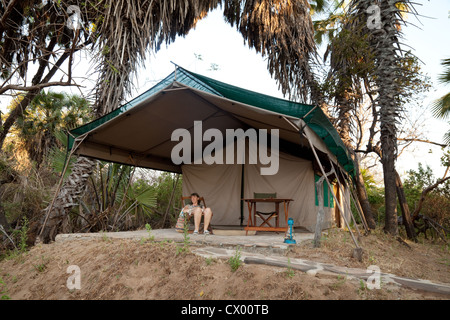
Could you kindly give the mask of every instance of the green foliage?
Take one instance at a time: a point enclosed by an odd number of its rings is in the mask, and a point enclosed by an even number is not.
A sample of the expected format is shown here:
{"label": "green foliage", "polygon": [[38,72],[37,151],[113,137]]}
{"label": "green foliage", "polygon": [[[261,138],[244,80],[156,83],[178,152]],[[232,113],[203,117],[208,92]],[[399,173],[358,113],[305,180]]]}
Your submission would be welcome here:
{"label": "green foliage", "polygon": [[22,220],[23,220],[23,224],[20,230],[18,230],[19,236],[18,249],[20,253],[24,253],[26,251],[27,245],[28,236],[29,226],[28,220],[25,215]]}
{"label": "green foliage", "polygon": [[231,257],[229,258],[228,263],[230,265],[232,273],[233,272],[234,272],[240,267],[242,263],[240,257],[241,259],[241,255],[239,245],[236,249],[235,254]]}
{"label": "green foliage", "polygon": [[188,252],[189,250],[190,239],[188,231],[189,231],[189,227],[188,223],[186,223],[184,224],[183,233],[183,246],[181,247],[177,247],[176,255],[177,253],[177,255],[181,253]]}
{"label": "green foliage", "polygon": [[[134,224],[133,221],[142,221],[143,217],[151,217],[156,206],[156,192],[149,182],[142,179],[134,180],[134,174],[136,169],[132,167],[115,163],[99,162],[91,177],[90,183],[88,187],[94,196],[84,200],[86,210],[91,214],[98,216],[107,213],[105,219],[109,221],[105,224],[114,231],[118,229],[122,230],[132,228]],[[95,228],[105,228],[99,225]]]}
{"label": "green foliage", "polygon": [[[450,93],[448,93],[438,99],[433,103],[432,108],[433,115],[437,118],[445,119],[449,119],[450,115]],[[442,66],[444,67],[444,71],[439,78],[439,82],[445,85],[450,85],[450,58],[442,60]],[[450,129],[444,134],[444,140],[447,145],[450,145]]]}
{"label": "green foliage", "polygon": [[292,267],[291,264],[290,258],[288,258],[288,267],[286,271],[286,276],[289,278],[291,278],[295,276],[295,272]]}
{"label": "green foliage", "polygon": [[[163,213],[165,213],[167,209],[169,211],[170,223],[175,223],[179,212],[182,206],[181,202],[182,190],[182,176],[180,175],[167,172],[160,172],[156,179],[155,178],[154,187],[156,191],[157,202],[156,211]],[[172,195],[172,191],[175,187],[175,192],[171,202],[170,199]]]}
{"label": "green foliage", "polygon": [[0,300],[10,300],[11,298],[9,297],[7,288],[5,283],[1,277],[0,278]]}
{"label": "green foliage", "polygon": [[374,177],[369,171],[365,169],[361,169],[361,173],[362,173],[365,186],[369,202],[372,208],[373,213],[376,215],[376,219],[379,223],[384,220],[384,204],[385,206],[384,197],[384,189],[378,186]]}
{"label": "green foliage", "polygon": [[[68,95],[63,93],[47,92],[43,91],[33,99],[30,104],[17,119],[12,131],[16,138],[15,142],[17,146],[22,146],[27,152],[31,160],[35,161],[38,166],[45,160],[47,154],[54,148],[61,148],[61,133],[67,130],[85,123],[92,119],[91,110],[87,100],[75,95]],[[17,100],[10,105],[10,109],[15,108],[20,99],[15,99]]]}
{"label": "green foliage", "polygon": [[207,266],[213,265],[211,264],[216,261],[216,259],[211,257],[207,257],[209,258],[205,258],[205,262]]}
{"label": "green foliage", "polygon": [[[434,174],[433,171],[429,165],[425,167],[419,162],[417,170],[409,170],[407,173],[408,175],[404,182],[405,191],[409,200],[410,198],[413,203],[418,201],[423,190],[427,187],[434,184],[437,179]],[[432,193],[443,196],[450,197],[450,182],[449,180],[435,188]]]}
{"label": "green foliage", "polygon": [[[87,101],[83,98],[49,91],[40,93],[20,116],[11,131],[4,146],[10,159],[5,155],[0,158],[0,178],[3,182],[0,200],[9,222],[20,220],[24,217],[29,220],[34,220],[41,215],[43,210],[51,200],[55,186],[67,162],[69,162],[64,179],[71,173],[71,165],[76,160],[75,156],[68,158],[66,131],[92,120],[91,110]],[[158,223],[168,209],[167,223],[171,224],[178,210],[181,193],[181,179],[179,175],[168,173],[155,174],[152,178],[147,172],[137,178],[134,174],[137,169],[125,165],[103,162],[99,162],[90,178],[85,195],[81,198],[80,205],[73,208],[69,216],[68,228],[75,232],[107,230],[117,231],[139,228],[146,224]],[[17,155],[18,149],[31,160],[22,162]],[[19,96],[10,107],[11,111],[19,103],[23,96]],[[20,240],[21,235],[16,230],[15,235],[17,243],[27,244]],[[171,202],[170,198],[177,179],[179,180]]]}
{"label": "green foliage", "polygon": [[154,239],[154,235],[151,234],[152,229],[150,225],[150,224],[147,223],[145,226],[146,229],[148,233],[148,238],[146,238],[150,241],[153,241]]}
{"label": "green foliage", "polygon": [[47,269],[47,265],[49,261],[49,258],[45,258],[44,256],[41,256],[40,262],[32,265],[37,272],[41,273],[43,272]]}

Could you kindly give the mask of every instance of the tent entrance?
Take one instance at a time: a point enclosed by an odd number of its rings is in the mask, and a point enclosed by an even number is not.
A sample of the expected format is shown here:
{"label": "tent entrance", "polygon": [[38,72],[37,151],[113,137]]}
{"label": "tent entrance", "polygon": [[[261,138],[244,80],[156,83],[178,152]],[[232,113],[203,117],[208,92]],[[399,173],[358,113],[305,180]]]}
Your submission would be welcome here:
{"label": "tent entrance", "polygon": [[[207,204],[213,208],[215,224],[241,226],[246,225],[247,213],[241,199],[253,197],[253,193],[276,193],[279,197],[294,198],[289,211],[295,220],[295,226],[312,230],[316,223],[317,209],[314,202],[314,173],[323,171],[318,163],[328,165],[328,159],[347,172],[351,173],[352,163],[343,144],[332,125],[320,109],[313,106],[270,97],[226,84],[193,73],[177,67],[176,77],[172,74],[142,95],[107,115],[71,131],[69,148],[77,137],[85,135],[84,141],[72,151],[76,154],[98,159],[183,174],[183,194],[198,192],[207,199]],[[193,138],[196,133],[196,122],[201,123],[201,135],[214,128],[225,138],[228,130],[278,130],[279,144],[279,169],[276,174],[268,176],[259,174],[264,167],[261,163],[206,164],[202,152],[212,141],[204,138],[196,147],[193,143],[189,162],[174,163],[172,152],[181,140],[173,139],[173,133],[177,130],[184,130]],[[248,150],[246,155],[254,154],[255,150]],[[327,218],[324,225],[333,223]]]}

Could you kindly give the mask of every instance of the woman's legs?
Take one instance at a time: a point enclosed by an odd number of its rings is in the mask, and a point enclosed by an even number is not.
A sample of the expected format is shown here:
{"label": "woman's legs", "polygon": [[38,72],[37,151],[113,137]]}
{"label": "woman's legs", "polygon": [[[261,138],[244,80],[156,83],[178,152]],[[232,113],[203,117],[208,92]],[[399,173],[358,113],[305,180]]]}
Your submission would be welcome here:
{"label": "woman's legs", "polygon": [[[194,231],[198,231],[201,222],[202,214],[202,210],[199,208],[195,208],[194,213],[193,211],[194,219]],[[204,218],[204,230],[207,230],[208,228],[213,214],[211,209],[210,208],[206,208],[203,212]]]}
{"label": "woman's legs", "polygon": [[203,213],[204,215],[204,230],[208,230],[209,225],[212,217],[212,210],[209,208],[205,208]]}
{"label": "woman's legs", "polygon": [[194,231],[198,231],[199,230],[200,222],[201,224],[202,210],[199,208],[195,208],[193,212],[194,218],[194,227],[195,225]]}

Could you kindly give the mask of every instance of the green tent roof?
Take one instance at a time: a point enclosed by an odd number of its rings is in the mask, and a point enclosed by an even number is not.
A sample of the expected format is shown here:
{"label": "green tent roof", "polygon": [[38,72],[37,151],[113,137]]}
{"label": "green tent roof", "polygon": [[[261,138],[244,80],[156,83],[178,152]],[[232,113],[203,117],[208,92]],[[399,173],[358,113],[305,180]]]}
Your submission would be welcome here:
{"label": "green tent roof", "polygon": [[324,142],[330,151],[334,154],[341,165],[348,173],[353,174],[354,164],[347,150],[338,133],[322,110],[311,105],[299,103],[262,94],[224,83],[192,72],[178,66],[175,71],[150,89],[119,108],[87,124],[70,131],[68,148],[72,149],[74,138],[90,131],[121,114],[128,111],[156,93],[162,90],[174,82],[180,83],[189,87],[245,104],[267,110],[293,117],[303,119],[306,123]]}

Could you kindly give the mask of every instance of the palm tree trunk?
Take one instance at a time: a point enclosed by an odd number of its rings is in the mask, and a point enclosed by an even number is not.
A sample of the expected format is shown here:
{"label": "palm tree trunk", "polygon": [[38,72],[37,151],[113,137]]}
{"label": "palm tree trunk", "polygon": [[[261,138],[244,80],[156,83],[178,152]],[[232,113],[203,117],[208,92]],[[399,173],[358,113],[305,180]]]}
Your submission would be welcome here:
{"label": "palm tree trunk", "polygon": [[374,42],[377,46],[377,68],[376,72],[378,77],[377,85],[379,86],[377,102],[379,109],[380,131],[380,135],[382,154],[382,162],[384,178],[385,194],[385,232],[394,235],[398,233],[397,213],[396,180],[395,160],[397,155],[397,132],[396,123],[399,118],[400,107],[396,97],[398,91],[396,78],[398,74],[397,71],[396,60],[398,56],[396,45],[398,37],[398,32],[396,28],[396,21],[397,23],[395,2],[391,1],[384,1],[380,4],[380,8],[382,27],[381,32],[374,32]]}
{"label": "palm tree trunk", "polygon": [[353,0],[351,5],[355,8],[355,12],[361,17],[366,17],[360,21],[367,25],[367,29],[371,36],[371,45],[375,58],[375,70],[374,74],[376,81],[378,95],[375,101],[377,106],[380,126],[380,136],[382,156],[381,159],[383,169],[385,192],[385,232],[392,235],[398,234],[397,219],[397,206],[396,187],[395,162],[397,155],[397,121],[399,120],[401,109],[401,103],[398,97],[400,91],[398,79],[402,75],[395,62],[400,58],[399,52],[401,51],[399,42],[400,32],[399,24],[400,22],[400,10],[396,7],[399,2],[410,4],[407,0],[401,1],[389,0],[381,1],[376,4],[379,8],[379,24],[375,26],[367,23],[369,18],[367,9],[372,5],[372,1],[368,0]]}
{"label": "palm tree trunk", "polygon": [[84,157],[79,157],[72,167],[72,171],[56,196],[53,205],[49,205],[45,210],[46,213],[42,219],[41,226],[41,230],[39,236],[39,241],[46,243],[54,240],[65,219],[68,219],[71,208],[78,203],[79,199],[83,194],[86,189],[87,181],[93,170],[96,162]]}

